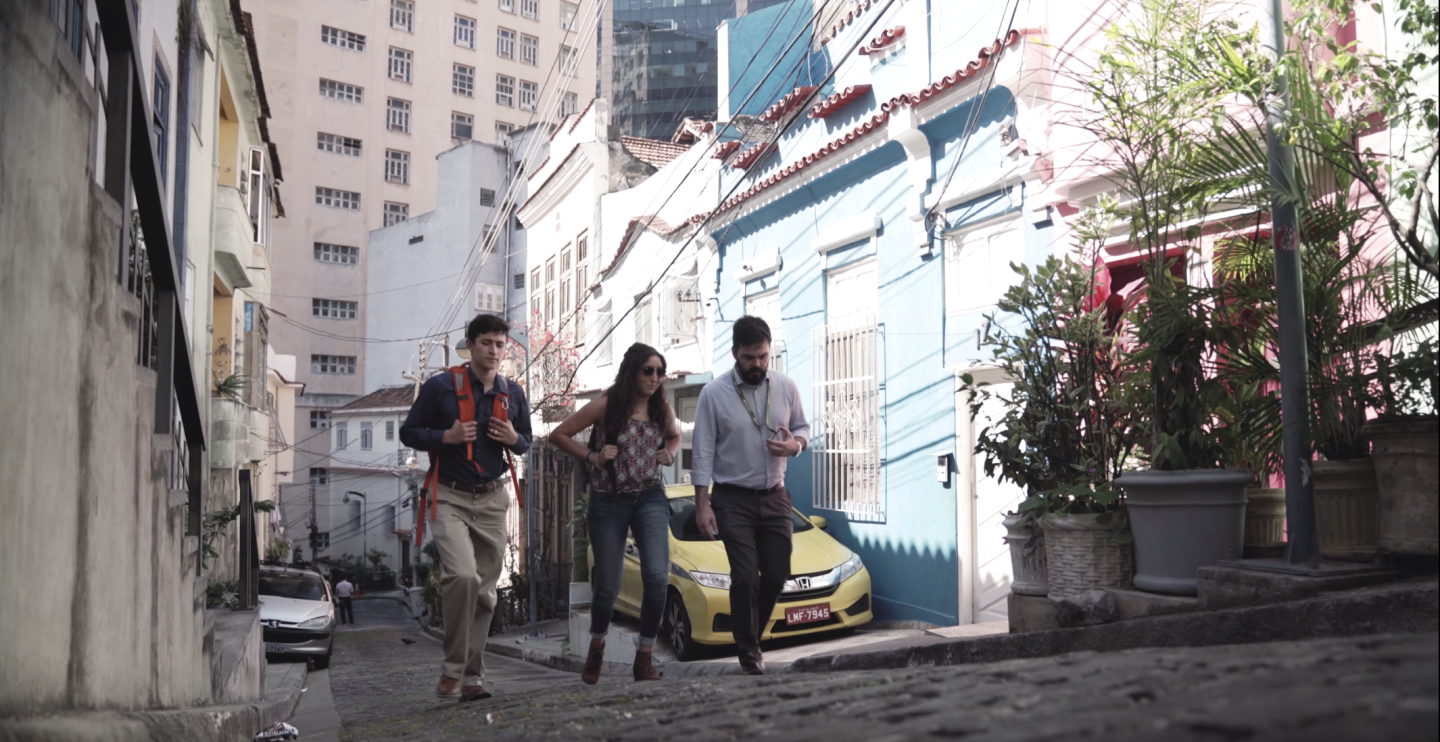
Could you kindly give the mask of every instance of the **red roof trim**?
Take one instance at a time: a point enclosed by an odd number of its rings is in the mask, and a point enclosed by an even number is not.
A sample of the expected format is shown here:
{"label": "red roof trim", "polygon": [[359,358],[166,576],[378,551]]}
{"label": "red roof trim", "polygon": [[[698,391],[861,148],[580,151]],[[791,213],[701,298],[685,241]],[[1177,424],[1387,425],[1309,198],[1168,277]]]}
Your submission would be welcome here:
{"label": "red roof trim", "polygon": [[889,29],[888,28],[859,49],[858,54],[866,56],[877,53],[895,43],[905,35],[905,27],[901,24]]}
{"label": "red roof trim", "polygon": [[712,155],[712,159],[723,160],[741,147],[742,142],[738,140],[731,140],[733,141],[722,142],[717,145],[716,150]]}
{"label": "red roof trim", "polygon": [[[540,194],[564,167],[568,164],[570,160],[579,150],[579,146],[577,143],[554,170],[534,191],[527,199],[527,202]],[[541,171],[537,167],[536,174]],[[549,158],[546,157],[547,163]]]}
{"label": "red roof trim", "polygon": [[596,99],[592,98],[585,108],[580,111],[576,116],[574,122],[572,122],[569,128],[569,133],[573,133],[580,121],[589,111]]}
{"label": "red roof trim", "polygon": [[831,28],[829,37],[822,42],[822,46],[827,44],[847,26],[859,17],[862,13],[870,8],[872,4],[872,0],[862,0],[855,8],[839,18],[839,19]]}
{"label": "red roof trim", "polygon": [[758,120],[771,123],[777,122],[788,112],[798,107],[815,92],[817,86],[798,86],[760,114]]}
{"label": "red roof trim", "polygon": [[730,164],[732,168],[749,170],[759,159],[775,149],[774,143],[759,143],[746,150],[733,160]]}
{"label": "red roof trim", "polygon": [[[999,55],[1006,47],[1013,46],[1021,37],[1020,31],[1012,30],[1004,37],[981,49],[978,58],[956,72],[916,92],[897,96],[882,104],[879,112],[815,152],[796,161],[722,203],[712,214],[717,216],[737,208],[749,199],[808,168],[816,162],[846,147],[877,129],[888,120],[891,111],[904,107],[912,107],[925,102],[945,91],[963,83],[986,68],[994,57]],[[710,218],[711,214],[701,213],[686,219],[686,224],[700,224]]]}
{"label": "red roof trim", "polygon": [[849,103],[870,92],[873,87],[869,84],[862,84],[848,87],[833,94],[828,98],[812,108],[809,114],[810,118],[825,118],[837,112]]}

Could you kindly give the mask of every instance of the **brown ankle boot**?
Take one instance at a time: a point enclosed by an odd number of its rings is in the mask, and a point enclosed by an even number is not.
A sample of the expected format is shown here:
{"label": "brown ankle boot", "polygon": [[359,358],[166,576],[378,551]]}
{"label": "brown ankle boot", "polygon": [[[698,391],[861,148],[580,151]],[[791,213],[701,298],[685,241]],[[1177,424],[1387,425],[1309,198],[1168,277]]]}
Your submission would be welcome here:
{"label": "brown ankle boot", "polygon": [[603,665],[604,641],[597,643],[592,640],[581,675],[582,681],[587,684],[596,684],[599,679]]}
{"label": "brown ankle boot", "polygon": [[662,679],[663,675],[655,666],[653,660],[653,653],[649,651],[637,650],[634,661],[633,670],[635,681],[650,681]]}

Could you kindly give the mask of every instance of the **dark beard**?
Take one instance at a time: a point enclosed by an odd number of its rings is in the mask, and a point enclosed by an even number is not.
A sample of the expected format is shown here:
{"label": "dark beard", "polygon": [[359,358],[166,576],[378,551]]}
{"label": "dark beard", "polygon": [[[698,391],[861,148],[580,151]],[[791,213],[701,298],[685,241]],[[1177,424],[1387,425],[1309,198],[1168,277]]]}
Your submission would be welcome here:
{"label": "dark beard", "polygon": [[741,376],[745,383],[754,386],[758,385],[765,377],[765,370],[758,366],[742,372]]}

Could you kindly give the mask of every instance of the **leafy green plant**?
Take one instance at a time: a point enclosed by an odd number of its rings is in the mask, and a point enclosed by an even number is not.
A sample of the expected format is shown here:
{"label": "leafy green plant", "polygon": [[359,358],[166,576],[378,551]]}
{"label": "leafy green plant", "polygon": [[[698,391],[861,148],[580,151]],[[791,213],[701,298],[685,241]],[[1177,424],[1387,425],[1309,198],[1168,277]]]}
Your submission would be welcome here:
{"label": "leafy green plant", "polygon": [[366,553],[365,557],[371,564],[372,569],[379,569],[384,561],[389,555],[387,552],[382,551],[377,548],[372,548]]}
{"label": "leafy green plant", "polygon": [[[218,558],[220,555],[213,545],[219,538],[239,517],[242,508],[238,504],[233,507],[210,512],[203,517],[201,531],[201,541],[203,554],[202,565],[208,567],[208,560]],[[269,513],[273,511],[276,503],[272,501],[254,501],[253,506],[254,513]]]}
{"label": "leafy green plant", "polygon": [[247,375],[236,372],[224,377],[215,379],[213,393],[216,397],[242,401],[245,393],[250,388],[251,380]]}
{"label": "leafy green plant", "polygon": [[1116,397],[1124,371],[1117,334],[1120,312],[1107,287],[1100,284],[1094,259],[1100,235],[1109,231],[1110,219],[1106,210],[1094,210],[1076,228],[1092,261],[1089,267],[1072,258],[1049,258],[1040,266],[1011,265],[1020,278],[997,304],[1001,313],[988,317],[992,329],[984,343],[1008,379],[1005,391],[963,373],[962,388],[968,392],[971,419],[979,418],[987,404],[1000,403],[1001,414],[977,435],[976,453],[983,455],[985,475],[1008,480],[1025,489],[1029,496],[1019,508],[1030,519],[1044,512],[1069,513],[1109,513],[1120,509],[1120,496],[1110,484],[1133,449],[1135,428],[1132,412]]}
{"label": "leafy green plant", "polygon": [[206,607],[211,609],[220,608],[229,608],[233,609],[239,607],[238,593],[239,585],[238,580],[230,580],[228,581],[213,581],[207,583],[206,592]]}

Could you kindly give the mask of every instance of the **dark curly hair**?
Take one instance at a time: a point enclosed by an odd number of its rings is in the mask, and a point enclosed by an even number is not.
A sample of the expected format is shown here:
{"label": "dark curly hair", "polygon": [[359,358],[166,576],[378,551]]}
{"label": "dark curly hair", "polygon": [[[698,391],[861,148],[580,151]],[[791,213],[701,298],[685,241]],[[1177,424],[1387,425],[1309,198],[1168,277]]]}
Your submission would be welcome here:
{"label": "dark curly hair", "polygon": [[[636,401],[642,395],[638,385],[640,371],[650,358],[659,357],[663,373],[666,363],[664,356],[651,346],[641,343],[635,343],[627,349],[619,366],[614,384],[605,391],[607,401],[599,432],[602,436],[594,445],[597,449],[604,445],[618,445],[618,439],[630,417]],[[665,387],[663,377],[659,387],[648,399],[647,414],[650,421],[665,430],[669,414],[669,407],[664,394]],[[607,465],[612,493],[616,487],[615,461],[611,460]]]}

